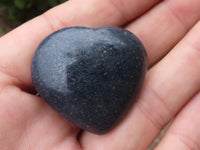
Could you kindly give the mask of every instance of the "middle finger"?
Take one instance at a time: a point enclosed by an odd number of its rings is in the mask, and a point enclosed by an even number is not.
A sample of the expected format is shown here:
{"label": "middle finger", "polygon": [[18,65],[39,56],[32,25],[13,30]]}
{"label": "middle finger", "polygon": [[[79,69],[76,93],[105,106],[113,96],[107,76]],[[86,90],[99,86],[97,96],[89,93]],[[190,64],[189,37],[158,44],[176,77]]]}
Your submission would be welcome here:
{"label": "middle finger", "polygon": [[175,0],[177,1],[172,0],[168,0],[162,2],[155,6],[155,7],[140,18],[133,22],[129,24],[126,28],[137,35],[141,40],[143,42],[148,54],[148,58],[149,66],[151,66],[161,59],[172,47],[176,45],[176,44],[200,18],[200,1],[198,0]]}

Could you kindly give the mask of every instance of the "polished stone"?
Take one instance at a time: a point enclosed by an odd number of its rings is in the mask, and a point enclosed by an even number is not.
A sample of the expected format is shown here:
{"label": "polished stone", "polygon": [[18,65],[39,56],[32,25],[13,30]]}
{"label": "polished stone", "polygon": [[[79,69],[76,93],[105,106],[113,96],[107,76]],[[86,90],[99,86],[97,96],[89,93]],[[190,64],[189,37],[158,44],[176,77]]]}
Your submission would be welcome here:
{"label": "polished stone", "polygon": [[116,27],[106,27],[97,29],[93,29],[82,27],[72,27],[63,29],[56,32],[47,37],[40,45],[34,55],[32,63],[32,79],[36,89],[44,100],[59,113],[68,120],[82,129],[98,134],[102,134],[106,133],[116,126],[120,122],[130,109],[137,97],[143,82],[147,66],[147,58],[145,50],[142,44],[135,35],[123,29]]}

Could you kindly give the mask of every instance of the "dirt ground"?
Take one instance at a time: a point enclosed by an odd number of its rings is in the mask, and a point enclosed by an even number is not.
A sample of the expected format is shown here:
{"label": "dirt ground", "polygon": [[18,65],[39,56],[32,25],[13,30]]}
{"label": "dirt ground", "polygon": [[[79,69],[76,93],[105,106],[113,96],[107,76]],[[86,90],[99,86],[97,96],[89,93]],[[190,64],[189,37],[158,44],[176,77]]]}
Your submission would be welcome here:
{"label": "dirt ground", "polygon": [[2,12],[0,12],[0,36],[1,36],[8,32],[17,26],[15,26],[15,25],[10,22],[10,21],[5,18]]}

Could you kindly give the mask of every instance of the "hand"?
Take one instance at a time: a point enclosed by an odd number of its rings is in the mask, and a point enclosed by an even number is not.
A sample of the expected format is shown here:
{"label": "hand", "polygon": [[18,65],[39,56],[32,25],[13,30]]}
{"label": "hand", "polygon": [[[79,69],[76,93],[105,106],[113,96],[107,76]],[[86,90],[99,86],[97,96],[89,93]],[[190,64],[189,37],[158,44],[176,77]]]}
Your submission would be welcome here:
{"label": "hand", "polygon": [[[173,118],[175,118],[165,136],[155,150],[167,150],[171,149],[175,150],[200,149],[199,138],[200,140],[200,119],[199,115],[200,101],[200,2],[199,0],[168,0],[164,1],[154,0],[88,0],[72,0],[52,9],[40,16],[24,24],[0,39],[0,148],[2,150],[66,150],[146,150],[156,137],[164,126]],[[107,25],[122,26],[134,33],[140,38],[146,48],[148,55],[149,69],[147,73],[143,88],[138,99],[129,113],[117,127],[107,134],[99,136],[83,131],[73,125],[59,115],[40,98],[34,95],[34,88],[31,79],[31,61],[34,53],[38,45],[46,36],[55,31],[64,27],[75,26],[102,27]]]}

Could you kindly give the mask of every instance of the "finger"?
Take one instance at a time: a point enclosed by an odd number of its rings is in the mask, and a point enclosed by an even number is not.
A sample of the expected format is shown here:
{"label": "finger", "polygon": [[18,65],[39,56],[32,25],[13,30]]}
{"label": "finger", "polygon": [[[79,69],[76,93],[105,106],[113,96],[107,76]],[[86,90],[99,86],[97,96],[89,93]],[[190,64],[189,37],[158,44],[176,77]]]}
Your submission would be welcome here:
{"label": "finger", "polygon": [[[200,37],[200,21],[189,34],[160,62],[148,71],[143,88],[139,98],[128,115],[121,123],[121,124],[109,133],[103,136],[97,136],[87,132],[83,133],[81,140],[82,146],[89,149],[94,149],[94,147],[99,147],[99,150],[103,149],[103,147],[107,147],[109,149],[136,149],[145,150],[153,141],[159,133],[160,131],[171,119],[180,109],[196,92],[200,90],[200,68],[200,53],[199,49]],[[110,140],[112,140],[112,144],[110,144]]]}
{"label": "finger", "polygon": [[32,56],[36,49],[39,43],[48,35],[54,31],[64,27],[75,26],[99,27],[108,25],[119,26],[136,17],[151,7],[160,0],[150,0],[146,1],[134,0],[116,0],[118,1],[110,0],[103,0],[105,1],[95,0],[92,1],[88,0],[83,1],[81,0],[74,0],[63,4],[53,9],[29,22],[23,25],[12,32],[1,38],[0,43],[0,70],[18,79],[18,85],[21,84],[29,86],[31,85],[31,73],[30,69]]}
{"label": "finger", "polygon": [[181,112],[180,112],[176,118],[173,123],[168,130],[162,141],[160,143],[156,148],[156,150],[167,150],[171,149],[188,150],[199,150],[200,148],[199,140],[200,138],[200,128],[199,130],[200,122],[200,115],[199,117],[200,109],[200,92],[186,105],[185,105]]}
{"label": "finger", "polygon": [[126,28],[137,35],[143,42],[146,49],[147,49],[149,66],[151,66],[160,60],[169,50],[175,46],[175,45],[188,31],[200,18],[200,1],[198,0],[175,0],[177,1],[172,0],[168,0],[162,2],[154,7],[151,11],[145,14],[145,15],[128,25]]}

